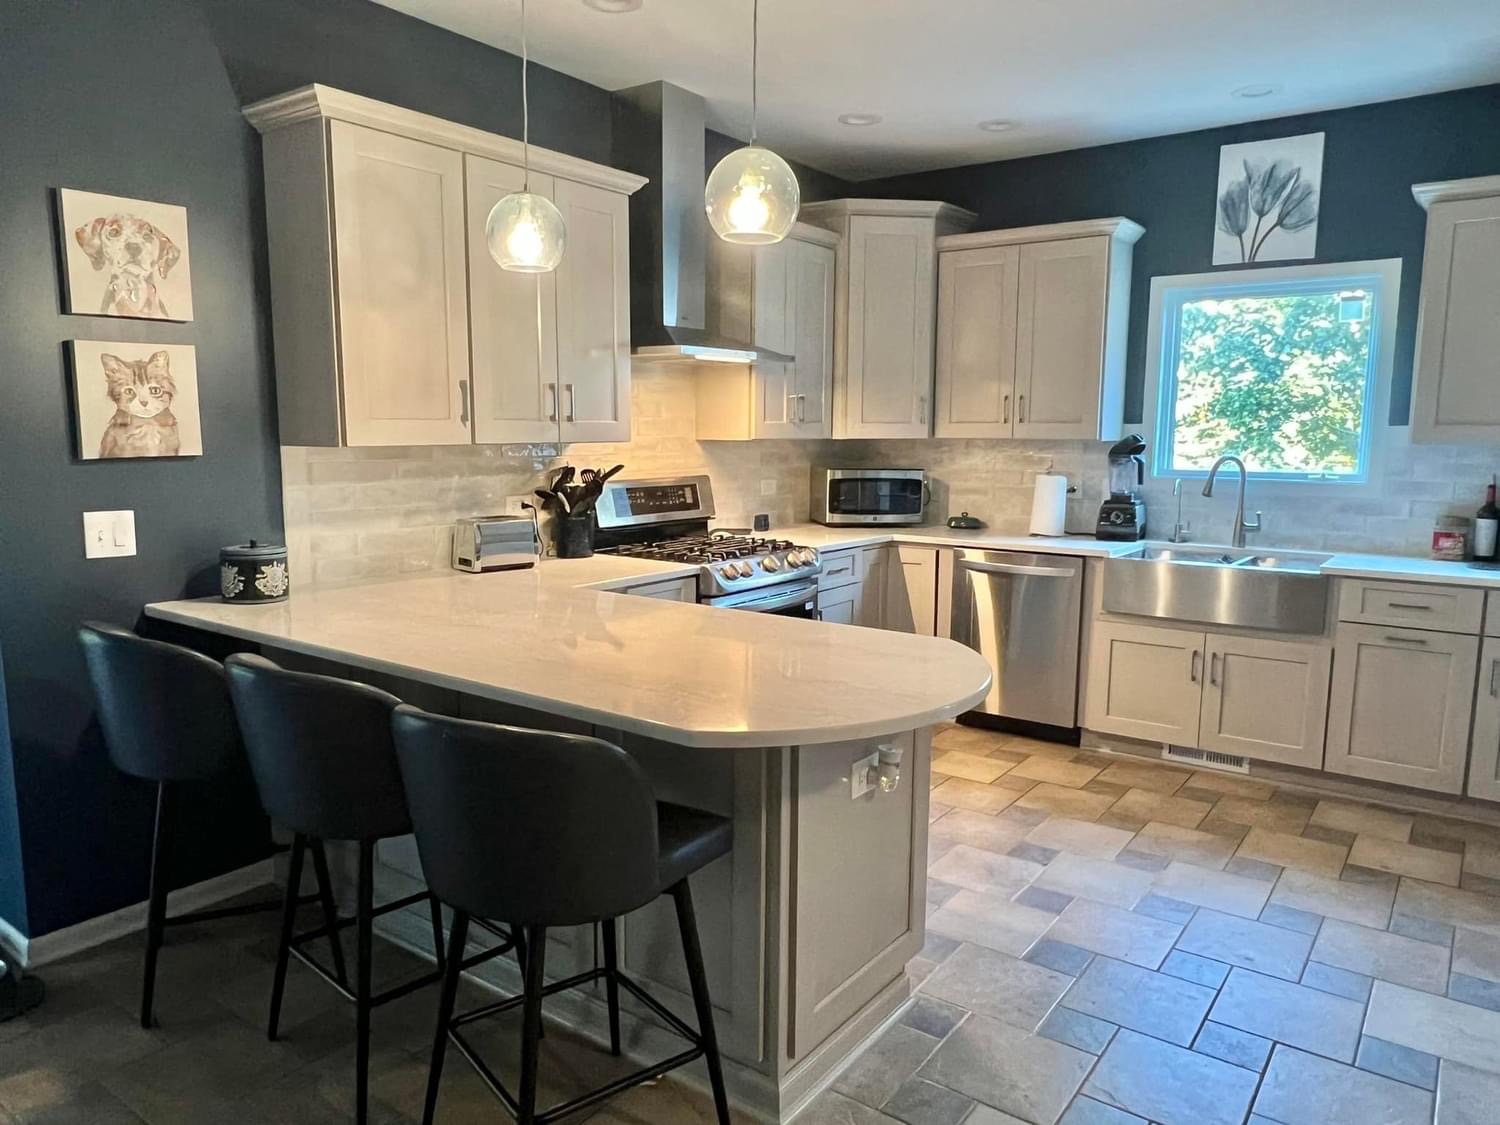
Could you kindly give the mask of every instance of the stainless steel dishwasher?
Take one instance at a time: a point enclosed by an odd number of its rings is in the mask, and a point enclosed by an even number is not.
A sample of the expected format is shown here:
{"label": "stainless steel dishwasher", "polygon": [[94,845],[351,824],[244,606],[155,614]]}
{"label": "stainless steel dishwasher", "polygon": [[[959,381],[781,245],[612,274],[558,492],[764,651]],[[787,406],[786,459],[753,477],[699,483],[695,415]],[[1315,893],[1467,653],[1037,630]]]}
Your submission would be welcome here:
{"label": "stainless steel dishwasher", "polygon": [[973,709],[978,712],[1067,728],[1077,726],[1076,714],[1082,590],[1084,562],[1078,557],[959,548],[956,553],[951,630],[952,639],[968,645],[989,660],[994,679],[988,696]]}

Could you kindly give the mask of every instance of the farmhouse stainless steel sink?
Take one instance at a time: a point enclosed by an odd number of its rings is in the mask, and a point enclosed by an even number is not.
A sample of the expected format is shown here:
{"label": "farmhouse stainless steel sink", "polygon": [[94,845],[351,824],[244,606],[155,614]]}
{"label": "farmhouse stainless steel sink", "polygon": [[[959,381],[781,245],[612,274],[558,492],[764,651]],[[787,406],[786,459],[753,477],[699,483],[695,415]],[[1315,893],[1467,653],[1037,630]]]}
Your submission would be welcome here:
{"label": "farmhouse stainless steel sink", "polygon": [[1331,556],[1297,552],[1253,553],[1247,550],[1147,545],[1131,555],[1106,560],[1103,566],[1103,607],[1106,612],[1207,624],[1319,635],[1325,629],[1329,583],[1319,568]]}

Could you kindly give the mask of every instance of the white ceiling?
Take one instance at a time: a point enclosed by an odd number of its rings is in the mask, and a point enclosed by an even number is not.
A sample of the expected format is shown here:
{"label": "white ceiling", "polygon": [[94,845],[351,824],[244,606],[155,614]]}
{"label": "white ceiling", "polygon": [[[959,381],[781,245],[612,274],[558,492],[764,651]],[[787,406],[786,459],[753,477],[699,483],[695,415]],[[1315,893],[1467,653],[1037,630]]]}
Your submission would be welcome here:
{"label": "white ceiling", "polygon": [[[1500,81],[1500,0],[763,0],[761,7],[761,138],[790,156],[852,179],[1061,150]],[[592,10],[580,0],[530,0],[531,56],[549,66],[611,90],[664,78],[706,96],[711,127],[741,137],[748,135],[750,0],[645,0],[640,11],[611,15]],[[517,53],[519,0],[378,0],[384,5]],[[837,122],[843,113],[881,113],[882,124],[857,129]],[[1275,84],[1277,93],[1255,100],[1232,97],[1231,91],[1253,84]],[[997,117],[1021,123],[1012,133],[983,133],[976,123]]]}

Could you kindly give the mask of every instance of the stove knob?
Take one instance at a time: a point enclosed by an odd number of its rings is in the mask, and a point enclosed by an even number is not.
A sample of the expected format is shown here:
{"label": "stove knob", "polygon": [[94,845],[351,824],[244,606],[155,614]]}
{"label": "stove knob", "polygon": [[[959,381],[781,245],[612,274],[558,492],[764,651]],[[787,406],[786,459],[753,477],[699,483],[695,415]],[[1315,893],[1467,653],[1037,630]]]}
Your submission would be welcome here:
{"label": "stove knob", "polygon": [[800,560],[803,565],[810,566],[817,564],[817,555],[813,550],[805,548],[800,551]]}
{"label": "stove knob", "polygon": [[770,555],[765,557],[762,563],[762,568],[768,572],[774,573],[782,568],[782,562],[776,555]]}
{"label": "stove knob", "polygon": [[721,567],[719,572],[722,577],[727,580],[734,580],[741,576],[734,562]]}
{"label": "stove knob", "polygon": [[754,575],[754,568],[753,564],[747,561],[742,561],[737,564],[739,576],[748,578]]}

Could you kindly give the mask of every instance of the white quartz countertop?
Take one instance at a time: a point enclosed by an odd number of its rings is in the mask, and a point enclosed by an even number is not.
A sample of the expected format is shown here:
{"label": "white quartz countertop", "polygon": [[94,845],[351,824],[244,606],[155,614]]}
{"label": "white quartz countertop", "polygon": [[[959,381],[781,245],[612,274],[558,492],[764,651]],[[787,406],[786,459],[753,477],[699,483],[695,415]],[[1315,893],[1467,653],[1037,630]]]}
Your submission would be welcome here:
{"label": "white quartz countertop", "polygon": [[586,560],[548,560],[530,570],[473,575],[455,572],[342,586],[296,589],[286,602],[246,606],[207,599],[148,604],[148,616],[693,747],[726,748],[821,744],[897,733],[951,719],[985,697],[991,672],[981,656],[950,640],[610,593],[610,588],[696,574],[696,567],[597,556]]}
{"label": "white quartz countertop", "polygon": [[1500,589],[1500,570],[1467,562],[1445,561],[1419,558],[1365,554],[1337,554],[1322,565],[1322,573],[1335,576],[1484,587]]}

